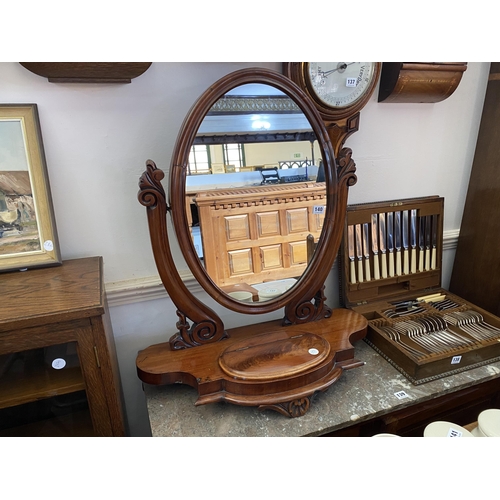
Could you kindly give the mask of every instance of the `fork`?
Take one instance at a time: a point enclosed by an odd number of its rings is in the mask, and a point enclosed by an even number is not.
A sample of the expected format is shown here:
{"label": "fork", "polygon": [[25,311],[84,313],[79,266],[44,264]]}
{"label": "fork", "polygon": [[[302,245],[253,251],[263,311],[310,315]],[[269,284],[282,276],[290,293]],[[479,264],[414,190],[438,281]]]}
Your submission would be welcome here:
{"label": "fork", "polygon": [[385,326],[380,328],[387,334],[389,338],[400,345],[406,350],[418,358],[424,357],[428,355],[428,354],[417,349],[407,344],[402,340],[400,335],[398,331],[394,327],[390,326]]}
{"label": "fork", "polygon": [[478,341],[487,340],[491,340],[498,337],[500,334],[500,329],[497,328],[485,322],[483,316],[479,313],[475,311],[459,311],[457,312],[451,312],[444,315],[444,319],[451,324],[460,328]]}

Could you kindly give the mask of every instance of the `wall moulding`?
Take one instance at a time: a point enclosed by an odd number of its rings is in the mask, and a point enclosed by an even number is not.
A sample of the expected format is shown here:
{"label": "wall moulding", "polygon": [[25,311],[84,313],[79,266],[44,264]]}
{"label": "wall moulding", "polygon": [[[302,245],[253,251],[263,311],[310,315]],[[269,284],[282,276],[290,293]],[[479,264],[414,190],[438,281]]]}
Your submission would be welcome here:
{"label": "wall moulding", "polygon": [[[151,300],[164,299],[169,297],[158,276],[151,276],[140,278],[106,283],[105,286],[109,307],[119,306],[147,301]],[[203,289],[194,278],[189,270],[179,271],[183,281],[191,293],[198,293],[203,292]],[[459,229],[444,231],[443,240],[443,247],[444,251],[456,249],[459,233]],[[337,271],[337,258],[332,269],[332,270]]]}

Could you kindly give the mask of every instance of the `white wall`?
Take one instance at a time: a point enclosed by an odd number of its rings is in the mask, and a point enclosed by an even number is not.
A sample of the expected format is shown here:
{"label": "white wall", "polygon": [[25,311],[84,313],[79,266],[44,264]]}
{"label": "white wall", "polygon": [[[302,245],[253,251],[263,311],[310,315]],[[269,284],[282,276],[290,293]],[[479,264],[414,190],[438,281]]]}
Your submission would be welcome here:
{"label": "white wall", "polygon": [[[259,66],[280,71],[281,63],[154,63],[148,71],[128,84],[56,84],[31,73],[15,62],[0,63],[0,96],[3,103],[36,103],[38,107],[62,255],[64,259],[100,255],[104,257],[106,283],[131,436],[149,435],[147,413],[140,383],[134,370],[137,351],[153,343],[166,341],[174,332],[177,319],[175,308],[159,284],[150,246],[145,209],[137,200],[138,181],[148,159],[154,160],[159,168],[167,170],[179,127],[186,113],[199,95],[211,84],[231,71],[244,67]],[[359,131],[348,139],[346,146],[351,147],[357,167],[358,182],[350,191],[349,204],[437,194],[445,197],[445,245],[443,285],[448,285],[474,151],[487,81],[489,63],[469,63],[459,88],[449,99],[437,104],[386,104],[377,102],[377,90],[362,112]],[[268,318],[240,317],[229,311],[224,311],[190,280],[186,272],[188,286],[221,314],[228,328],[243,322],[255,322]],[[335,267],[327,283],[327,296],[332,307],[337,304],[337,280]],[[176,258],[180,269],[185,270],[186,266],[177,249]]]}

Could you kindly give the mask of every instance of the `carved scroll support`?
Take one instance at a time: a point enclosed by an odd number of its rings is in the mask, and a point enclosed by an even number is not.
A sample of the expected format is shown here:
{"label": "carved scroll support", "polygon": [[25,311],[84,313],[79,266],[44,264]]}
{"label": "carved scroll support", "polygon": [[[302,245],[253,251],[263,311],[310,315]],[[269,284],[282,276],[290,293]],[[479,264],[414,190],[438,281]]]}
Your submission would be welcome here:
{"label": "carved scroll support", "polygon": [[[171,299],[176,306],[179,319],[177,323],[178,332],[171,337],[170,342],[171,348],[175,350],[207,344],[227,338],[223,323],[217,314],[189,292],[178,272],[170,250],[167,226],[167,213],[169,209],[161,182],[164,177],[163,171],[157,168],[154,162],[150,160],[146,163],[147,169],[142,175],[139,182],[140,190],[138,194],[139,202],[147,208],[148,223],[154,257],[163,284]],[[192,321],[192,325],[188,323],[188,318]]]}
{"label": "carved scroll support", "polygon": [[297,305],[288,306],[285,310],[285,316],[283,320],[283,325],[296,324],[300,324],[327,318],[331,316],[332,311],[325,303],[326,299],[324,292],[324,285],[315,295],[311,300],[306,300],[301,302]]}
{"label": "carved scroll support", "polygon": [[357,176],[355,175],[356,169],[355,163],[352,159],[352,150],[349,148],[343,148],[340,152],[338,156],[338,176],[341,194],[343,194],[347,197],[348,188],[354,186],[357,181]]}

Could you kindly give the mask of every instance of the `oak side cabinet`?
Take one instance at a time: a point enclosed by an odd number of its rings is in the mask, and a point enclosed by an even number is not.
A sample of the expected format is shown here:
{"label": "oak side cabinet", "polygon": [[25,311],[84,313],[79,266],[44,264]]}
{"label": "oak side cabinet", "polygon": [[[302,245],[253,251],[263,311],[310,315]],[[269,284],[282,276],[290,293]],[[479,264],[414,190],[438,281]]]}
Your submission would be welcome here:
{"label": "oak side cabinet", "polygon": [[17,272],[3,273],[0,277],[0,436],[125,436],[122,395],[114,342],[105,299],[101,256],[64,261],[61,266]]}

